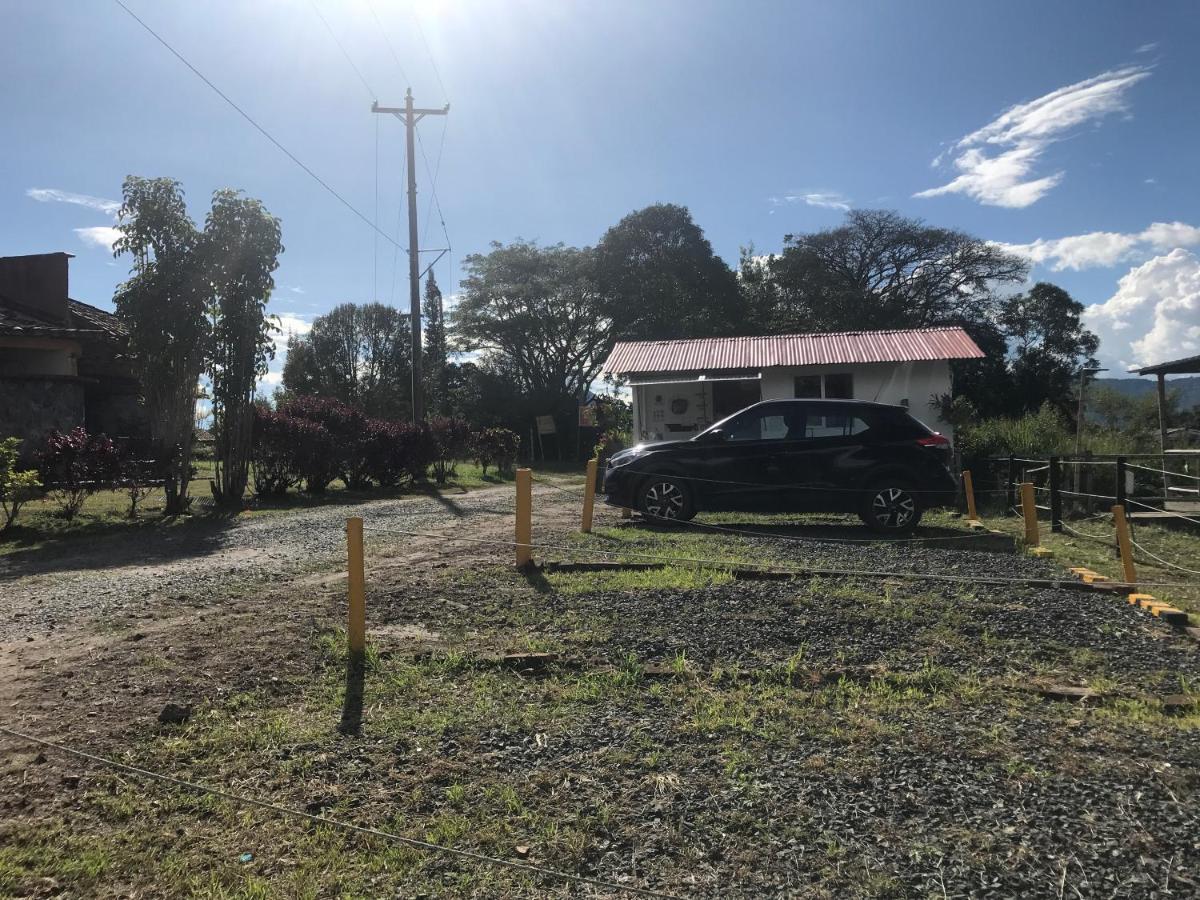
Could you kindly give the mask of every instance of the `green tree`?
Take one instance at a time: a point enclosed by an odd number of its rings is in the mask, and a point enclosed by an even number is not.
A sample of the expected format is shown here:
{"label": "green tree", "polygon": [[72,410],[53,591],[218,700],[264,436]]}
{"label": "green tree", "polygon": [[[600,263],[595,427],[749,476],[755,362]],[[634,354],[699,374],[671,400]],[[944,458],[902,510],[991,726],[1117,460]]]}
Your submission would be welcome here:
{"label": "green tree", "polygon": [[1004,298],[1000,305],[998,321],[1009,342],[1009,371],[1014,412],[1032,412],[1048,401],[1065,414],[1073,414],[1073,399],[1081,367],[1095,367],[1099,339],[1082,324],[1083,305],[1071,297],[1064,289],[1041,281],[1028,291]]}
{"label": "green tree", "polygon": [[595,249],[597,283],[608,304],[615,327],[614,337],[638,340],[698,337],[736,333],[748,326],[741,304],[736,275],[715,252],[686,207],[670,204],[655,204],[627,215],[605,233]]}
{"label": "green tree", "polygon": [[997,285],[1024,280],[1028,263],[988,242],[956,230],[933,227],[891,211],[853,210],[841,226],[807,234],[785,236],[783,253],[764,258],[743,253],[740,281],[757,329],[770,333],[905,328],[987,321],[998,309]]}
{"label": "green tree", "polygon": [[535,410],[559,415],[565,430],[575,404],[595,378],[612,342],[612,325],[605,302],[596,283],[592,251],[557,245],[543,248],[532,242],[518,241],[508,245],[493,242],[491,252],[466,257],[462,296],[452,313],[451,322],[461,350],[483,352],[480,368],[502,376]]}
{"label": "green tree", "polygon": [[0,514],[3,518],[0,528],[0,533],[6,531],[16,519],[23,504],[37,496],[42,485],[38,478],[38,473],[33,470],[18,470],[19,447],[22,441],[14,436],[0,440]]}
{"label": "green tree", "polygon": [[209,344],[209,321],[206,315],[210,294],[197,249],[201,236],[187,212],[180,184],[172,179],[129,176],[123,184],[123,202],[118,214],[119,237],[114,244],[114,255],[132,255],[131,277],[116,290],[114,301],[117,313],[129,329],[131,357],[139,377],[151,434],[168,458],[164,470],[167,515],[185,512],[188,502],[196,392]]}
{"label": "green tree", "polygon": [[368,416],[398,420],[411,417],[411,380],[410,317],[389,306],[378,303],[357,304],[343,303],[315,319],[309,334],[289,339],[282,380],[285,393],[291,396],[327,396],[361,408]]}
{"label": "green tree", "polygon": [[202,244],[203,269],[210,286],[211,350],[207,364],[212,386],[216,467],[212,490],[219,504],[240,507],[248,481],[251,450],[254,393],[258,379],[266,373],[268,360],[274,357],[272,333],[278,329],[274,318],[265,311],[274,285],[273,276],[282,250],[280,221],[268,212],[260,201],[242,196],[238,190],[217,190],[207,217]]}
{"label": "green tree", "polygon": [[426,408],[431,416],[447,416],[448,382],[448,367],[449,363],[447,333],[445,325],[442,294],[431,269],[426,282],[423,303],[424,334],[425,340],[423,350],[423,373],[426,395]]}

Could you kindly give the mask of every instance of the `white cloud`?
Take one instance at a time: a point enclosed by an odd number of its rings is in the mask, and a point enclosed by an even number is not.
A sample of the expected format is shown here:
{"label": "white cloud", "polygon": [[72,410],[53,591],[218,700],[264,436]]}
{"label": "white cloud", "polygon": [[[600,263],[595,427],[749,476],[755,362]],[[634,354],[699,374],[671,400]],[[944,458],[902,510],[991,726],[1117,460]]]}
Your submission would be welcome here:
{"label": "white cloud", "polygon": [[1138,54],[1150,53],[1157,49],[1159,45],[1158,42],[1150,42],[1142,44],[1133,51]]}
{"label": "white cloud", "polygon": [[1132,269],[1120,279],[1116,292],[1107,301],[1087,307],[1084,316],[1085,322],[1101,339],[1100,357],[1103,363],[1117,371],[1200,354],[1200,259],[1187,250],[1179,248],[1156,257]]}
{"label": "white cloud", "polygon": [[94,247],[103,248],[112,253],[114,243],[122,234],[121,230],[115,227],[105,226],[78,228],[73,229],[84,244]]}
{"label": "white cloud", "polygon": [[826,191],[803,193],[792,193],[769,198],[770,202],[776,206],[788,204],[803,203],[809,206],[847,211],[851,209],[852,201],[838,192]]}
{"label": "white cloud", "polygon": [[1200,246],[1200,228],[1180,222],[1155,222],[1142,231],[1134,233],[1106,232],[1094,232],[1054,239],[1038,239],[1028,244],[998,244],[1002,248],[1027,258],[1037,264],[1046,264],[1054,271],[1109,267],[1181,247]]}
{"label": "white cloud", "polygon": [[292,292],[298,294],[306,294],[305,290],[301,287],[297,286],[293,286],[288,289]]}
{"label": "white cloud", "polygon": [[83,206],[110,215],[115,215],[121,206],[121,202],[52,188],[31,188],[26,191],[27,196],[39,202],[59,202]]}
{"label": "white cloud", "polygon": [[288,338],[292,335],[303,335],[308,334],[312,327],[312,322],[294,313],[286,312],[275,315],[280,330],[273,333],[273,338],[277,359],[286,355],[286,349]]}
{"label": "white cloud", "polygon": [[1043,154],[1050,145],[1066,137],[1072,129],[1127,110],[1126,93],[1132,86],[1150,75],[1149,67],[1131,66],[1108,72],[1059,89],[1034,100],[1012,106],[991,122],[960,140],[934,160],[935,167],[945,156],[953,156],[954,166],[961,174],[945,185],[918,192],[914,197],[925,198],[954,193],[962,193],[986,205],[1021,208],[1031,205],[1061,182],[1064,172],[1037,177],[1033,173]]}

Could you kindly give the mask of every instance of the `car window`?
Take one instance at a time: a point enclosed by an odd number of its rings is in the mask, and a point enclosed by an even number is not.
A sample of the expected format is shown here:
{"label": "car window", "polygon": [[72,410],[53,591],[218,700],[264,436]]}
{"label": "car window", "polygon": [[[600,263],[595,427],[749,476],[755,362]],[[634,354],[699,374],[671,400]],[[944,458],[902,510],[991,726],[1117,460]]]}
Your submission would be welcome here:
{"label": "car window", "polygon": [[862,434],[870,429],[870,425],[862,417],[840,413],[830,413],[825,415],[809,416],[807,420],[806,436],[810,438],[845,437]]}
{"label": "car window", "polygon": [[750,410],[730,421],[725,428],[729,441],[785,440],[790,438],[795,439],[803,434],[803,412],[799,410],[791,411],[773,408],[758,410]]}

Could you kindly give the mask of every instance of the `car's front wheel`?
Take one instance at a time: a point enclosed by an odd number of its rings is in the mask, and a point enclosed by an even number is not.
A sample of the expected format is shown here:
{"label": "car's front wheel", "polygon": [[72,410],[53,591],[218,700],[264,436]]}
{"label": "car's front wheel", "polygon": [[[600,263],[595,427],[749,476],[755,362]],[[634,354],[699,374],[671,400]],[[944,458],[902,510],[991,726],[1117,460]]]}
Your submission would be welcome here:
{"label": "car's front wheel", "polygon": [[912,532],[918,526],[923,510],[920,500],[912,489],[902,481],[885,480],[874,485],[868,489],[860,515],[865,524],[873,531],[886,534],[904,534]]}
{"label": "car's front wheel", "polygon": [[689,489],[681,480],[666,476],[655,476],[642,483],[638,495],[639,508],[651,521],[689,521],[695,514],[695,508]]}

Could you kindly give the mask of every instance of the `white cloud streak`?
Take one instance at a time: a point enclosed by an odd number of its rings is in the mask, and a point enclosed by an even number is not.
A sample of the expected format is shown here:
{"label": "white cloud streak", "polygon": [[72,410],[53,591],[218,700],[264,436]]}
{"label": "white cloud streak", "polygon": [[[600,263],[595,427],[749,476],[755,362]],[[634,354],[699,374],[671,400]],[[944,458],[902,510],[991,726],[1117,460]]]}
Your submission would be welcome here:
{"label": "white cloud streak", "polygon": [[852,201],[838,192],[826,191],[803,193],[791,193],[769,198],[772,205],[777,206],[801,203],[809,206],[847,211],[851,209]]}
{"label": "white cloud streak", "polygon": [[1130,88],[1151,75],[1149,67],[1131,66],[1114,70],[1056,90],[1032,101],[1012,106],[991,122],[960,140],[934,160],[935,166],[947,157],[952,157],[954,166],[961,173],[947,184],[918,192],[914,197],[923,198],[960,193],[987,205],[1015,208],[1026,207],[1036,202],[1061,182],[1064,172],[1035,177],[1033,173],[1049,145],[1066,138],[1072,130],[1128,109],[1127,93]]}
{"label": "white cloud streak", "polygon": [[114,217],[121,206],[121,202],[52,188],[29,188],[26,192],[27,196],[39,202],[58,202],[82,206]]}
{"label": "white cloud streak", "polygon": [[1200,246],[1200,228],[1181,222],[1155,222],[1142,231],[1134,233],[1108,232],[1095,232],[1052,239],[1039,239],[1027,244],[998,244],[1001,248],[1025,257],[1035,264],[1047,265],[1052,271],[1075,270],[1111,267],[1121,263],[1145,259],[1156,253],[1162,253],[1174,249]]}

